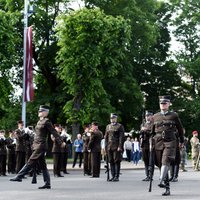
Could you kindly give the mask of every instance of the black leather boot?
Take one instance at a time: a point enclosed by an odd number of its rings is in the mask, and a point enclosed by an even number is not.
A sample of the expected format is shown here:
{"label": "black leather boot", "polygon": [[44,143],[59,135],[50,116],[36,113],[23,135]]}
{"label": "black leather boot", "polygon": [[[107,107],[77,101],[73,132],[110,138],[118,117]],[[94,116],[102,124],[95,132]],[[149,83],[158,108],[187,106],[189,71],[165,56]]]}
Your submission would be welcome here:
{"label": "black leather boot", "polygon": [[170,188],[166,188],[166,191],[161,195],[164,196],[169,196],[170,194]]}
{"label": "black leather boot", "polygon": [[175,165],[174,170],[174,176],[172,180],[170,181],[174,182],[178,182],[178,177],[179,169],[179,165]]}
{"label": "black leather boot", "polygon": [[[157,185],[161,188],[166,188],[166,183],[165,185],[166,179],[167,176],[168,178],[168,171],[169,167],[165,165],[164,164],[161,168],[160,177],[160,183]],[[167,180],[169,183],[168,179],[167,177]]]}
{"label": "black leather boot", "polygon": [[112,177],[109,181],[113,181],[115,177],[116,172],[115,169],[115,164],[110,164],[111,173]]}
{"label": "black leather boot", "polygon": [[120,163],[115,163],[115,172],[116,172],[114,177],[113,182],[118,182],[119,181],[120,167]]}
{"label": "black leather boot", "polygon": [[51,189],[50,178],[50,176],[48,170],[46,169],[47,170],[42,170],[43,175],[43,179],[45,183],[44,186],[39,187],[38,189]]}
{"label": "black leather boot", "polygon": [[167,174],[166,178],[164,182],[165,182],[165,186],[166,190],[162,195],[163,196],[169,196],[170,194],[170,184],[168,174]]}
{"label": "black leather boot", "polygon": [[145,165],[145,170],[146,178],[142,179],[142,181],[150,181],[149,173],[148,166]]}
{"label": "black leather boot", "polygon": [[18,173],[15,177],[10,179],[10,181],[22,182],[22,180],[24,176],[24,175],[28,174],[28,173],[32,168],[30,165],[26,164],[24,166]]}

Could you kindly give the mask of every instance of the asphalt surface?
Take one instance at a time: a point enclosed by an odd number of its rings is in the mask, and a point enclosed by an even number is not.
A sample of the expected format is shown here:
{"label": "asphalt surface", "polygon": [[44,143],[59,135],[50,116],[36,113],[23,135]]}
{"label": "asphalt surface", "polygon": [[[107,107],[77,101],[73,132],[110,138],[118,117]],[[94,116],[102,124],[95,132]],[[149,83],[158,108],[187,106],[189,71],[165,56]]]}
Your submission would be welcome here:
{"label": "asphalt surface", "polygon": [[69,166],[69,174],[64,177],[54,177],[52,171],[52,165],[48,165],[50,170],[52,189],[38,190],[37,188],[43,184],[43,179],[40,174],[37,178],[37,184],[31,184],[31,178],[23,179],[23,182],[10,182],[9,179],[14,176],[9,174],[7,177],[0,177],[0,200],[38,200],[55,200],[59,199],[64,200],[141,200],[154,200],[158,199],[195,200],[200,199],[200,171],[194,172],[189,162],[187,166],[187,172],[179,172],[179,181],[171,184],[171,195],[166,197],[160,195],[165,191],[157,186],[159,182],[159,173],[158,169],[155,169],[154,182],[153,180],[152,192],[148,192],[149,182],[145,182],[141,181],[144,177],[143,163],[141,162],[136,166],[131,163],[124,162],[123,160],[120,181],[118,182],[107,182],[106,179],[105,169],[103,169],[104,164],[102,162],[102,166],[100,178],[92,178],[83,175],[83,170],[78,168],[78,166],[73,169]]}

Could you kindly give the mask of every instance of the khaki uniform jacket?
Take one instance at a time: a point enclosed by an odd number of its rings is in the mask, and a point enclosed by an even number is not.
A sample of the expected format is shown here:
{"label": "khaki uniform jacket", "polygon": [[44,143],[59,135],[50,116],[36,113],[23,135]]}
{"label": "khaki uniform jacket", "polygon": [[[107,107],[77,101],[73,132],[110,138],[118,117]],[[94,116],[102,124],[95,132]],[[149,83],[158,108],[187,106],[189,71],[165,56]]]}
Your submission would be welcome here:
{"label": "khaki uniform jacket", "polygon": [[61,152],[61,148],[60,141],[55,140],[55,138],[52,134],[51,137],[51,138],[53,142],[52,151],[52,153],[60,153]]}
{"label": "khaki uniform jacket", "polygon": [[26,135],[24,130],[17,129],[15,132],[16,138],[16,149],[14,150],[22,152],[26,152],[26,139],[27,133]]}
{"label": "khaki uniform jacket", "polygon": [[88,146],[90,139],[90,137],[86,134],[88,133],[84,133],[82,138],[83,140],[83,152],[88,152]]}
{"label": "khaki uniform jacket", "polygon": [[[183,128],[177,113],[168,111],[166,114],[158,113],[156,113],[153,117],[153,129],[152,129],[155,135],[154,137],[155,147],[156,150],[162,150],[163,148],[163,142],[173,142],[177,140],[176,134],[178,134],[179,139],[180,139],[180,143],[183,143],[184,141],[183,132]],[[178,130],[178,133],[177,132]]]}
{"label": "khaki uniform jacket", "polygon": [[6,147],[7,143],[7,139],[6,138],[2,139],[4,138],[0,138],[0,155],[6,155],[7,153],[7,148]]}
{"label": "khaki uniform jacket", "polygon": [[150,122],[145,122],[145,124],[140,126],[142,127],[140,128],[144,127],[147,129],[145,130],[141,130],[140,133],[140,138],[141,148],[145,149],[149,149],[149,140],[151,135],[152,125],[153,127],[153,122],[148,121]]}
{"label": "khaki uniform jacket", "polygon": [[88,149],[90,149],[92,153],[93,152],[101,152],[101,140],[103,136],[102,132],[98,130],[94,132],[91,132],[91,136],[88,144]]}
{"label": "khaki uniform jacket", "polygon": [[107,125],[105,135],[106,150],[116,151],[118,147],[121,149],[123,149],[124,139],[124,129],[123,125],[119,124],[121,123],[116,123],[115,125],[111,124]]}
{"label": "khaki uniform jacket", "polygon": [[48,146],[47,145],[47,141],[48,135],[52,134],[55,138],[55,139],[58,143],[60,146],[62,143],[62,139],[61,137],[54,128],[52,124],[48,118],[44,118],[39,120],[35,128],[35,135],[33,143],[33,150],[47,150]]}

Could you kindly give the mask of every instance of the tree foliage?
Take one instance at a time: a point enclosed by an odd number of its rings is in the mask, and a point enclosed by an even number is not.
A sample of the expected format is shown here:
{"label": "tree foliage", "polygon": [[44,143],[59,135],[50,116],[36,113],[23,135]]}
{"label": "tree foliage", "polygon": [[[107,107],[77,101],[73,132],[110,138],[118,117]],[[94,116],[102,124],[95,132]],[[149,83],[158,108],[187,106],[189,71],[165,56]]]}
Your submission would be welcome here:
{"label": "tree foliage", "polygon": [[106,79],[111,79],[118,74],[119,70],[123,68],[122,61],[125,57],[130,37],[130,28],[126,20],[121,17],[113,17],[105,15],[102,11],[95,9],[90,10],[86,9],[81,10],[73,13],[68,16],[64,15],[59,19],[60,21],[58,28],[57,27],[60,49],[58,53],[58,58],[60,69],[59,76],[66,84],[66,90],[71,96],[71,100],[66,103],[64,111],[65,111],[67,119],[71,122],[88,123],[99,115],[103,117],[97,119],[105,122],[105,117],[114,109],[112,106],[109,95],[103,85],[102,81]]}

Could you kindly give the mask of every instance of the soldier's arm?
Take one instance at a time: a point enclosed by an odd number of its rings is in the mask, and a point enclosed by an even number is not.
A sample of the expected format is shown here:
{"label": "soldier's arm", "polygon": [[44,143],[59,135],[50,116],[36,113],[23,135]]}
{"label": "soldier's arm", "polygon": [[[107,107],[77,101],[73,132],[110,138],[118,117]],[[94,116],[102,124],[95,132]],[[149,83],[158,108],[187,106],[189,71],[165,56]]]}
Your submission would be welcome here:
{"label": "soldier's arm", "polygon": [[106,126],[105,134],[104,139],[105,137],[105,149],[107,153],[108,141],[108,135],[107,128]]}
{"label": "soldier's arm", "polygon": [[61,137],[55,129],[52,124],[48,119],[45,124],[46,127],[50,133],[51,134],[52,134],[55,139],[58,143],[59,144],[61,145],[63,142]]}
{"label": "soldier's arm", "polygon": [[91,133],[91,136],[88,144],[88,148],[90,151],[93,147],[95,137],[93,133]]}
{"label": "soldier's arm", "polygon": [[180,143],[183,144],[184,142],[184,136],[182,124],[177,114],[176,121],[176,127],[178,131],[180,140]]}
{"label": "soldier's arm", "polygon": [[21,131],[20,130],[16,130],[15,133],[16,138],[21,139],[23,138],[23,135]]}
{"label": "soldier's arm", "polygon": [[51,134],[51,139],[54,143],[55,140],[55,137]]}
{"label": "soldier's arm", "polygon": [[121,125],[119,129],[120,136],[119,139],[119,145],[118,149],[123,150],[124,138],[124,127]]}

